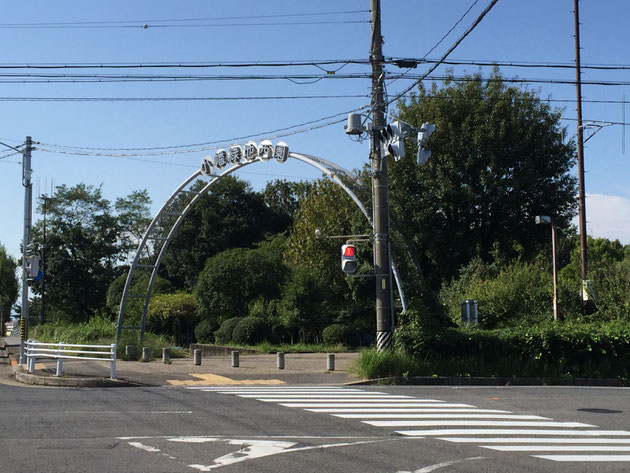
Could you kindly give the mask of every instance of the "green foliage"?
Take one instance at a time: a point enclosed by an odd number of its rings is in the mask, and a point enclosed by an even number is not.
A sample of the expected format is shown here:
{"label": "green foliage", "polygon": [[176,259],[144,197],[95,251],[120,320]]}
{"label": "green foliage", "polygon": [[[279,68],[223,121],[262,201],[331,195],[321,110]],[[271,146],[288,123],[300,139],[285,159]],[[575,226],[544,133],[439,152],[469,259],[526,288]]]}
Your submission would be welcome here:
{"label": "green foliage", "polygon": [[[282,297],[278,308],[282,324],[293,333],[297,331],[301,342],[313,341],[317,343],[321,342],[321,329],[331,322],[334,310],[333,301],[330,291],[331,282],[328,274],[322,273],[316,269],[296,267],[282,289]],[[291,338],[294,341],[293,334]]]}
{"label": "green foliage", "polygon": [[356,341],[352,339],[354,334],[352,330],[348,325],[342,324],[333,324],[324,328],[322,332],[322,337],[323,343],[331,345],[339,344],[346,345],[352,345],[356,343]]}
{"label": "green foliage", "polygon": [[425,374],[429,371],[442,376],[452,375],[463,376],[521,376],[544,377],[596,377],[627,378],[630,373],[630,325],[621,322],[581,324],[577,323],[548,323],[535,326],[523,326],[492,330],[483,330],[475,327],[447,328],[427,330],[412,312],[402,319],[397,335],[398,346],[414,359],[422,360]]}
{"label": "green foliage", "polygon": [[345,345],[337,344],[333,345],[323,344],[308,344],[304,343],[284,344],[273,344],[269,342],[263,342],[255,346],[258,352],[263,353],[275,353],[279,352],[290,353],[343,353],[348,351],[348,349]]}
{"label": "green foliage", "polygon": [[399,351],[378,351],[374,349],[367,349],[361,351],[356,361],[350,366],[349,371],[362,378],[367,379],[373,379],[403,376],[414,375],[422,371],[421,362]]}
{"label": "green foliage", "polygon": [[[78,183],[75,187],[58,186],[53,197],[45,197],[40,200],[40,215],[43,211],[44,200],[46,207],[46,302],[51,314],[59,320],[70,321],[85,321],[94,313],[105,306],[107,289],[112,281],[119,273],[118,265],[127,256],[130,246],[129,236],[132,226],[142,228],[142,214],[147,211],[149,201],[145,191],[137,192],[123,199],[119,199],[118,214],[109,201],[103,198],[101,188]],[[37,252],[42,245],[43,224],[41,220],[34,227],[33,236]],[[42,288],[38,285],[33,285],[34,292],[39,293]]]}
{"label": "green foliage", "polygon": [[246,317],[238,322],[233,331],[232,337],[234,342],[241,345],[255,345],[265,340],[269,335],[269,328],[265,321],[256,317]]}
{"label": "green foliage", "polygon": [[189,336],[198,318],[197,311],[197,302],[194,295],[182,292],[172,294],[159,294],[152,296],[147,317],[147,328],[155,333],[166,334],[173,336],[178,344],[186,345],[189,341]]}
{"label": "green foliage", "polygon": [[530,263],[513,262],[503,269],[499,269],[492,265],[485,265],[478,260],[473,260],[473,262],[461,270],[459,278],[444,286],[440,293],[440,298],[446,309],[449,317],[456,324],[461,324],[461,314],[460,301],[467,299],[478,300],[479,323],[485,328],[503,327],[520,323],[533,324],[552,317],[552,277],[550,269],[538,262]]}
{"label": "green foliage", "polygon": [[244,319],[243,317],[234,317],[224,321],[221,325],[219,329],[214,332],[215,343],[220,345],[223,344],[227,344],[233,341],[233,333],[235,328],[240,321]]}
{"label": "green foliage", "polygon": [[407,142],[409,159],[390,162],[390,205],[395,228],[403,237],[413,261],[408,263],[406,271],[427,274],[432,288],[437,289],[442,283],[455,277],[460,268],[477,256],[483,261],[492,261],[498,257],[513,259],[522,254],[529,255],[547,243],[549,235],[535,226],[534,215],[553,215],[560,230],[568,228],[575,209],[576,193],[575,178],[570,175],[574,160],[574,143],[564,143],[559,111],[553,110],[532,91],[507,86],[495,70],[492,81],[486,82],[476,75],[463,82],[444,82],[443,86],[434,85],[429,92],[421,87],[417,95],[399,106],[399,117],[417,127],[424,122],[434,123],[437,127],[428,145],[433,154],[425,165],[419,167],[414,159],[415,143]]}
{"label": "green foliage", "polygon": [[195,327],[194,332],[195,337],[198,343],[212,343],[214,340],[214,332],[216,328],[215,321],[208,319],[204,319],[199,322]]}
{"label": "green foliage", "polygon": [[300,204],[300,200],[305,198],[313,189],[313,184],[308,181],[303,181],[295,182],[284,180],[269,181],[262,192],[265,204],[269,207],[277,210],[279,214],[288,216],[291,220],[296,216]]}
{"label": "green foliage", "polygon": [[273,239],[259,244],[257,248],[253,249],[237,248],[220,253],[207,261],[205,267],[198,280],[195,292],[199,305],[199,314],[201,318],[211,320],[216,329],[224,319],[246,315],[249,306],[252,302],[261,297],[271,301],[280,295],[280,288],[287,271],[281,260],[284,247],[284,238],[280,235]]}
{"label": "green foliage", "polygon": [[[266,205],[262,195],[253,191],[249,184],[235,177],[229,176],[223,178],[213,185],[210,192],[202,197],[191,210],[178,229],[164,258],[164,264],[168,278],[176,288],[193,289],[207,259],[227,250],[235,248],[252,248],[256,242],[263,241],[266,235],[285,231],[291,219],[276,207],[272,208]],[[199,190],[204,183],[200,180],[195,189]]]}
{"label": "green foliage", "polygon": [[[125,272],[113,280],[107,289],[106,298],[106,307],[109,313],[113,315],[118,315],[120,304],[127,277],[127,273]],[[129,290],[131,294],[144,294],[147,290],[150,278],[150,272],[138,269]],[[127,299],[125,309],[125,317],[128,322],[139,321],[144,307],[144,300],[138,299]],[[153,296],[170,293],[173,291],[171,282],[157,275],[154,281],[152,291]]]}
{"label": "green foliage", "polygon": [[4,246],[0,243],[0,330],[4,330],[4,323],[9,320],[11,313],[11,309],[18,297],[19,284],[16,275],[16,270],[17,264],[15,260],[8,255]]}

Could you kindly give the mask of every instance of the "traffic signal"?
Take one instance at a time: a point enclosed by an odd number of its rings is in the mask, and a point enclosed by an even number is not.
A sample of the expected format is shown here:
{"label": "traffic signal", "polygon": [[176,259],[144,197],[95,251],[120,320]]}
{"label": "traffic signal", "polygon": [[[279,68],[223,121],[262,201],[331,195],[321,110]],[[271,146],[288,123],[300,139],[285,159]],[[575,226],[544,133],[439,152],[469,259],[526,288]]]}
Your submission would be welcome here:
{"label": "traffic signal", "polygon": [[419,166],[425,164],[428,159],[431,155],[431,151],[426,148],[429,138],[436,128],[435,125],[427,123],[423,123],[418,131],[417,138],[417,145],[418,149],[417,156],[417,162]]}
{"label": "traffic signal", "polygon": [[26,267],[25,269],[29,278],[36,278],[39,273],[39,256],[35,255],[27,255],[26,262]]}
{"label": "traffic signal", "polygon": [[390,155],[396,160],[398,160],[405,157],[403,123],[395,121],[383,128],[378,135],[381,152],[381,158]]}
{"label": "traffic signal", "polygon": [[352,273],[356,272],[357,267],[356,260],[356,250],[354,245],[346,244],[341,246],[341,266],[342,270],[346,273]]}

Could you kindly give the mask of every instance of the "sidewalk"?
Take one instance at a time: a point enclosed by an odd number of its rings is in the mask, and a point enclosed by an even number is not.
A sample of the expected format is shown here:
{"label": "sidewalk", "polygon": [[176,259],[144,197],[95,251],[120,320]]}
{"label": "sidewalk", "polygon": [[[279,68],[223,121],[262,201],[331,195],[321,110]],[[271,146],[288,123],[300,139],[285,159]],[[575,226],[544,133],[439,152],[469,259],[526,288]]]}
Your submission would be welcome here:
{"label": "sidewalk", "polygon": [[215,356],[203,358],[200,366],[195,366],[192,358],[173,358],[169,364],[163,363],[161,359],[148,362],[116,360],[117,380],[109,380],[110,364],[107,362],[72,360],[63,360],[63,377],[55,377],[56,361],[52,360],[38,361],[32,374],[26,373],[26,367],[17,364],[19,357],[19,339],[12,337],[1,337],[0,342],[0,351],[6,343],[16,380],[23,383],[51,386],[79,387],[108,386],[174,386],[258,384],[263,385],[314,385],[343,384],[360,380],[347,373],[348,365],[357,358],[358,353],[343,353],[335,354],[335,371],[327,371],[327,353],[294,354],[290,353],[285,354],[285,369],[277,369],[277,356],[273,354],[247,355],[241,354],[239,367],[231,367],[231,356]]}

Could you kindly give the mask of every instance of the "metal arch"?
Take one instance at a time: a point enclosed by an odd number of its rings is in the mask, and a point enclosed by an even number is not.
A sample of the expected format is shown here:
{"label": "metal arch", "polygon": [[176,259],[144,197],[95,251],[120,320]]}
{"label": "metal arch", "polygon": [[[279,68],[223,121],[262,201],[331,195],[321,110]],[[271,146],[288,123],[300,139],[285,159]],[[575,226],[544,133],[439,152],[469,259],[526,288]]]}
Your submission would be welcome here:
{"label": "metal arch", "polygon": [[[123,329],[140,329],[140,342],[144,335],[147,314],[154,283],[164,255],[178,227],[197,201],[209,190],[211,186],[223,177],[231,174],[245,166],[259,161],[258,159],[250,162],[236,163],[221,173],[215,176],[198,191],[191,190],[191,186],[196,183],[196,179],[204,175],[199,169],[185,180],[167,200],[151,222],[138,246],[138,250],[130,266],[123,291],[118,318],[116,339],[118,343]],[[352,178],[351,173],[338,165],[317,157],[300,153],[290,152],[289,157],[313,166],[328,176],[348,194],[360,209],[368,221],[372,225],[372,220],[363,204],[356,195],[337,175],[341,174]],[[144,300],[142,315],[139,326],[123,327],[125,309],[129,298],[138,298]],[[129,294],[130,289],[137,271],[145,269],[151,270],[146,294]],[[394,276],[404,311],[406,309],[406,303],[401,281],[397,270],[392,259],[391,269]],[[149,259],[150,264],[143,263],[144,259]]]}

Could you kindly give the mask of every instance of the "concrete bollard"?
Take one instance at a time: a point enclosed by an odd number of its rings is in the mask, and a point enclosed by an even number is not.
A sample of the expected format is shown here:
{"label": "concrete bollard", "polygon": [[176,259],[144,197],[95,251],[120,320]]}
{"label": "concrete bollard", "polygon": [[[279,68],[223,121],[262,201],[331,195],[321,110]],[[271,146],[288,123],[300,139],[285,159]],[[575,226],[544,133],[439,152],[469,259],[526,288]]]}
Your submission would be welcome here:
{"label": "concrete bollard", "polygon": [[130,345],[126,345],[125,348],[125,353],[126,357],[130,360],[134,360],[134,361],[138,359],[138,351],[136,346]]}
{"label": "concrete bollard", "polygon": [[277,368],[281,370],[283,370],[285,366],[285,353],[283,352],[277,352]]}
{"label": "concrete bollard", "polygon": [[194,349],[193,354],[194,361],[194,365],[198,366],[201,365],[201,349]]}
{"label": "concrete bollard", "polygon": [[163,363],[169,363],[170,361],[170,348],[163,348],[162,353],[163,357]]}
{"label": "concrete bollard", "polygon": [[239,351],[232,351],[231,353],[232,367],[239,367]]}
{"label": "concrete bollard", "polygon": [[150,360],[150,348],[148,347],[143,347],[142,350],[142,358],[144,362],[149,362]]}
{"label": "concrete bollard", "polygon": [[[63,358],[58,358],[57,361],[56,374],[54,375],[58,377],[62,376],[63,372]],[[62,341],[59,344],[59,351],[58,356],[63,356],[64,345]]]}
{"label": "concrete bollard", "polygon": [[334,371],[335,369],[335,355],[333,354],[327,354],[327,370],[330,371]]}

